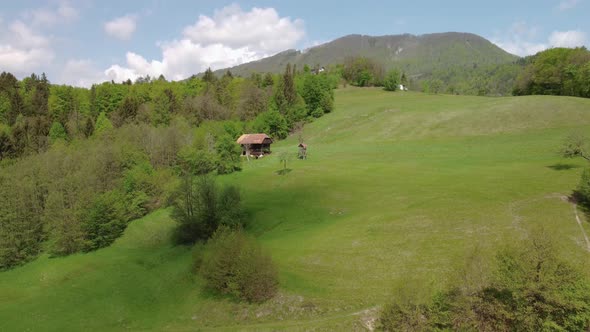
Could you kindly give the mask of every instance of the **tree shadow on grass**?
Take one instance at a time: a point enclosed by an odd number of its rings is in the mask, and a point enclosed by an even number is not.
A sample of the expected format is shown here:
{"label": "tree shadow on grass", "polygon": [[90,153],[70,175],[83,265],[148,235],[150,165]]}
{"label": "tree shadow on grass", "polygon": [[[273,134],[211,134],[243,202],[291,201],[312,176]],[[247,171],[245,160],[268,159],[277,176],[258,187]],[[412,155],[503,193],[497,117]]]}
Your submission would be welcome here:
{"label": "tree shadow on grass", "polygon": [[277,169],[276,174],[281,175],[285,175],[291,172],[292,170],[293,169],[287,168],[285,169],[278,170]]}
{"label": "tree shadow on grass", "polygon": [[572,164],[559,163],[552,165],[546,167],[557,171],[561,171],[568,170],[576,168],[580,168],[580,166],[578,165]]}

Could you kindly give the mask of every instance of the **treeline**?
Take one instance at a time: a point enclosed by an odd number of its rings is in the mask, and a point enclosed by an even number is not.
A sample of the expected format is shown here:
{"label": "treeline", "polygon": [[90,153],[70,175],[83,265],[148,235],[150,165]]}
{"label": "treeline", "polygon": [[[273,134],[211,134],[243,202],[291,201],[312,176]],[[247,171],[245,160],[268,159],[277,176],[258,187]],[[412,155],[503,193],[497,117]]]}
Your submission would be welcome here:
{"label": "treeline", "polygon": [[[338,82],[331,73],[317,75],[288,66],[282,75],[256,74],[248,78],[235,77],[229,72],[217,78],[209,69],[202,78],[195,77],[179,82],[167,82],[163,76],[157,79],[145,77],[134,83],[130,81],[119,84],[111,82],[95,85],[88,89],[51,85],[45,75],[28,77],[20,81],[7,72],[0,75],[0,269],[6,269],[32,259],[42,252],[57,256],[93,250],[110,245],[124,230],[128,222],[158,208],[175,204],[189,182],[197,187],[196,178],[208,174],[225,174],[239,170],[241,149],[234,141],[245,132],[264,132],[276,139],[282,139],[302,124],[333,110],[333,89]],[[211,219],[224,225],[241,223],[238,213]],[[222,190],[218,201],[230,204],[236,199],[235,192]],[[189,234],[190,240],[207,239],[216,229],[216,225],[205,234]],[[203,223],[203,216],[196,215],[197,223]]]}
{"label": "treeline", "polygon": [[229,71],[218,79],[210,70],[201,78],[194,77],[182,82],[167,82],[163,76],[154,80],[149,77],[138,79],[135,85],[130,81],[119,84],[108,82],[85,89],[66,86],[51,85],[45,76],[34,75],[19,81],[10,73],[0,73],[0,159],[15,158],[45,151],[54,140],[61,139],[69,141],[92,136],[96,127],[106,118],[116,128],[129,124],[148,124],[156,127],[169,125],[173,117],[183,117],[194,127],[207,120],[221,121],[232,120],[246,122],[249,130],[266,132],[276,138],[284,138],[295,124],[331,111],[333,107],[333,89],[338,83],[338,78],[331,74],[314,75],[304,71],[298,72],[288,64],[284,75],[254,74],[249,78],[234,77]]}
{"label": "treeline", "polygon": [[590,52],[585,47],[572,49],[564,48],[554,48],[520,60],[525,67],[519,74],[514,87],[514,95],[552,95],[573,96],[590,98]]}
{"label": "treeline", "polygon": [[517,63],[479,66],[475,64],[469,67],[452,66],[443,68],[436,68],[431,72],[413,75],[409,75],[401,68],[386,70],[383,65],[369,58],[363,57],[350,57],[345,60],[343,64],[335,66],[334,70],[339,73],[344,82],[355,86],[364,87],[372,86],[381,87],[389,91],[395,91],[400,84],[414,91],[420,91],[430,93],[438,93],[492,96],[511,95],[516,79],[523,66]]}
{"label": "treeline", "polygon": [[583,47],[574,49],[564,48],[557,48],[546,50],[535,55],[523,58],[513,63],[479,65],[475,63],[471,66],[452,66],[436,68],[429,72],[411,75],[405,75],[403,67],[388,71],[379,63],[369,58],[361,57],[355,57],[347,58],[344,63],[334,68],[346,83],[361,87],[368,86],[385,86],[392,83],[392,72],[397,74],[395,83],[404,85],[411,90],[432,93],[490,96],[525,95],[552,95],[573,96],[590,98],[590,51]]}

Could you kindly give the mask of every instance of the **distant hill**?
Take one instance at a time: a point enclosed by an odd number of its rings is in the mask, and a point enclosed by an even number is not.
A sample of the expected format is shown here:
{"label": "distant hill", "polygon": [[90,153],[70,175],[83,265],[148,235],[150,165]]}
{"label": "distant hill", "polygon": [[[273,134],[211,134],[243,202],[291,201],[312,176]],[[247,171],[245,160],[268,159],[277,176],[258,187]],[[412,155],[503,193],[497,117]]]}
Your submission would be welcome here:
{"label": "distant hill", "polygon": [[[232,73],[244,76],[249,75],[253,72],[281,72],[287,63],[295,64],[300,68],[306,64],[310,66],[324,66],[341,63],[349,56],[364,56],[380,62],[387,69],[395,67],[413,77],[418,78],[429,76],[436,70],[460,67],[469,68],[514,62],[518,57],[508,53],[484,38],[474,34],[468,33],[447,32],[443,33],[427,34],[418,36],[409,34],[380,36],[352,35],[345,36],[324,44],[302,51],[288,50],[267,58],[230,68]],[[222,72],[227,69],[217,71]]]}

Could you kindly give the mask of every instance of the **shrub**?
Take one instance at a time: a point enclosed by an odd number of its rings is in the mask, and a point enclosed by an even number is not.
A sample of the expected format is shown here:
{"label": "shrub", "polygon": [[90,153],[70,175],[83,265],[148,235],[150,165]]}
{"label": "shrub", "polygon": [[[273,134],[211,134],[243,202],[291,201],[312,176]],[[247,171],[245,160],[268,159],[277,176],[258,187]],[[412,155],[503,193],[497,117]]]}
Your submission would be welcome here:
{"label": "shrub", "polygon": [[240,230],[232,230],[226,227],[220,227],[208,242],[205,255],[197,260],[201,260],[200,273],[206,281],[208,287],[223,294],[228,294],[249,302],[262,302],[272,297],[276,293],[278,285],[278,275],[277,270],[269,255],[252,239],[248,237]]}
{"label": "shrub", "polygon": [[241,148],[230,135],[226,134],[218,138],[216,144],[217,158],[216,162],[217,170],[218,174],[228,174],[241,169],[241,154],[242,150]]}
{"label": "shrub", "polygon": [[86,249],[88,251],[94,250],[108,246],[114,242],[123,232],[127,225],[127,222],[124,217],[123,212],[125,209],[125,199],[122,193],[115,191],[110,191],[99,196],[93,203],[87,212],[86,221],[83,226],[83,230],[85,231]]}
{"label": "shrub", "polygon": [[400,82],[400,75],[398,71],[396,70],[391,70],[387,73],[386,77],[383,82],[384,88],[384,90],[389,91],[395,91],[398,89]]}
{"label": "shrub", "polygon": [[382,330],[419,330],[436,331],[441,330],[482,331],[586,331],[590,326],[590,283],[580,272],[558,257],[552,242],[545,234],[535,234],[522,248],[505,250],[498,253],[492,280],[484,283],[476,289],[469,290],[463,285],[453,286],[451,290],[437,293],[430,301],[424,304],[411,301],[396,300],[383,309],[380,320]]}
{"label": "shrub", "polygon": [[175,232],[175,239],[177,243],[184,244],[193,243],[200,240],[206,240],[212,236],[220,225],[233,226],[241,226],[244,220],[244,214],[238,189],[234,187],[227,187],[220,191],[213,178],[208,176],[185,176],[179,188],[176,193],[172,203],[173,209],[172,216],[179,224]]}
{"label": "shrub", "polygon": [[235,226],[241,226],[245,219],[245,213],[241,203],[241,197],[239,188],[236,186],[228,185],[221,190],[217,203],[217,207],[219,211],[219,220],[220,224],[232,227]]}

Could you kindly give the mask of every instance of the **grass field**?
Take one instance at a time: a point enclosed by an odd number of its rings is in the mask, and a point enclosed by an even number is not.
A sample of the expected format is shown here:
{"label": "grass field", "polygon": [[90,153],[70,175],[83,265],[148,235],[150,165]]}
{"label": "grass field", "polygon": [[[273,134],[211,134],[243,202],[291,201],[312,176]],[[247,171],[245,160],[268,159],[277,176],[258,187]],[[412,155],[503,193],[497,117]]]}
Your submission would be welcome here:
{"label": "grass field", "polygon": [[[173,223],[165,209],[133,222],[114,246],[91,253],[61,258],[42,257],[22,267],[0,274],[0,331],[48,330],[163,330],[174,331],[193,330],[362,329],[399,286],[427,292],[451,281],[467,255],[476,250],[488,256],[501,246],[519,241],[532,229],[542,226],[555,236],[567,257],[590,274],[590,256],[572,204],[563,199],[576,186],[584,161],[562,159],[557,152],[564,138],[571,132],[590,129],[590,100],[543,96],[495,98],[397,93],[387,93],[380,90],[348,88],[336,91],[336,110],[305,128],[304,137],[309,146],[308,161],[296,160],[297,136],[273,145],[274,156],[244,163],[244,171],[219,178],[223,182],[240,184],[251,219],[248,229],[271,252],[280,269],[280,295],[263,305],[249,305],[205,292],[191,270],[191,248],[171,246],[169,238]],[[278,152],[293,152],[289,174],[279,175]],[[590,235],[590,224],[584,221],[584,231]]]}

